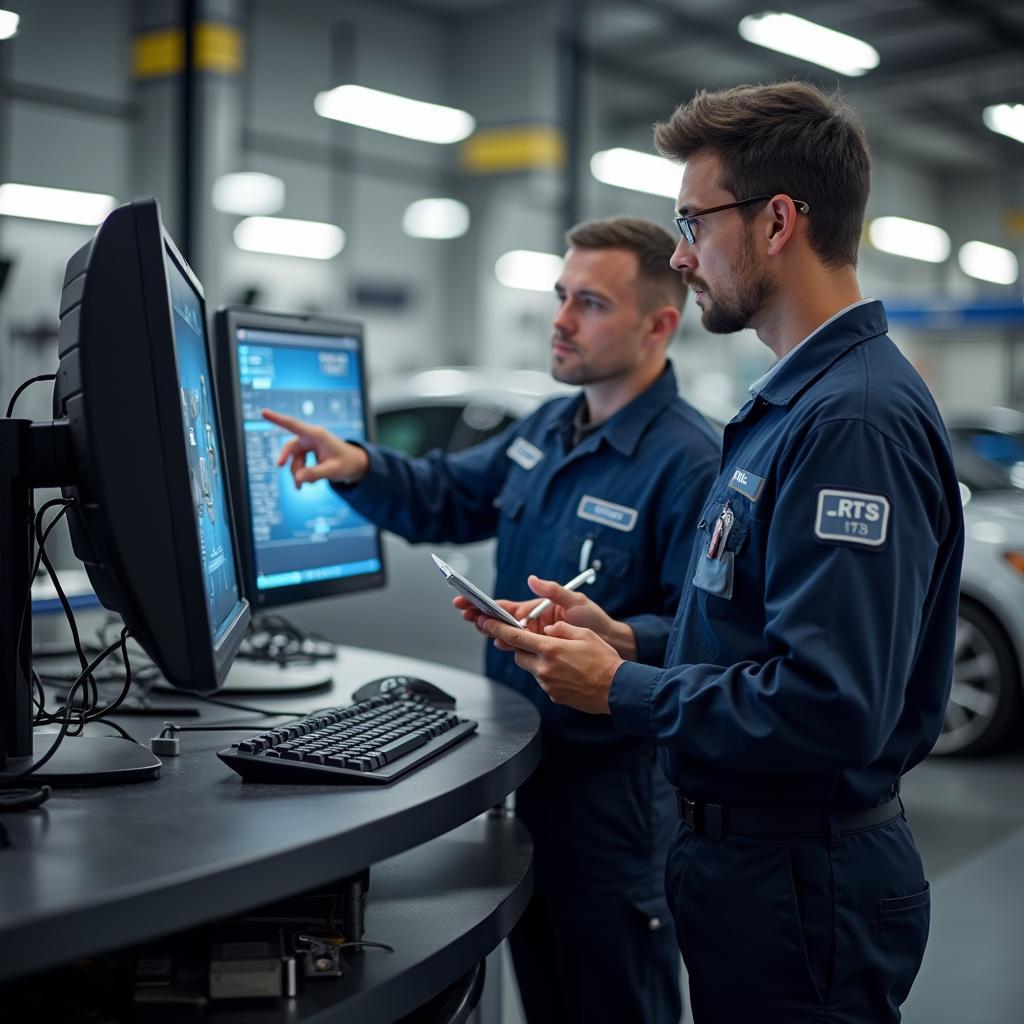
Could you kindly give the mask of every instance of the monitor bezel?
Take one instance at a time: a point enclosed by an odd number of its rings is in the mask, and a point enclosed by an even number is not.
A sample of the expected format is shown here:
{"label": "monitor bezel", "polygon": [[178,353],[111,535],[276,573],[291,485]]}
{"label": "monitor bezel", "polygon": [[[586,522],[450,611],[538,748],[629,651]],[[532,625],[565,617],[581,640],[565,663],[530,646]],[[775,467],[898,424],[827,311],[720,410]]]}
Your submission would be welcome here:
{"label": "monitor bezel", "polygon": [[367,442],[375,441],[375,423],[369,404],[369,374],[365,358],[364,329],[361,321],[320,315],[258,310],[242,306],[225,306],[216,310],[213,335],[216,352],[216,374],[219,404],[226,421],[222,429],[226,444],[227,474],[234,496],[244,592],[254,609],[267,609],[312,600],[317,600],[385,587],[387,579],[382,532],[374,523],[381,566],[378,571],[328,580],[314,581],[261,590],[257,587],[255,546],[251,526],[251,513],[238,361],[237,330],[242,329],[267,330],[308,336],[314,344],[317,338],[352,338],[356,340],[362,381],[361,398]]}

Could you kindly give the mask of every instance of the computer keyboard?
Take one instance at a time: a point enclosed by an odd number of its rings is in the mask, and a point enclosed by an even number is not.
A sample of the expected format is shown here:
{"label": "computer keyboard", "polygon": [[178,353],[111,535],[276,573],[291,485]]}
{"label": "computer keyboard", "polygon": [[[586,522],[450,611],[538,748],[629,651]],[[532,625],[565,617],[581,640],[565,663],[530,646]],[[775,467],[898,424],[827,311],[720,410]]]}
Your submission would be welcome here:
{"label": "computer keyboard", "polygon": [[247,781],[346,784],[387,784],[469,736],[477,727],[477,723],[421,701],[390,692],[355,704],[323,709],[302,720],[260,733],[217,753],[220,758]]}

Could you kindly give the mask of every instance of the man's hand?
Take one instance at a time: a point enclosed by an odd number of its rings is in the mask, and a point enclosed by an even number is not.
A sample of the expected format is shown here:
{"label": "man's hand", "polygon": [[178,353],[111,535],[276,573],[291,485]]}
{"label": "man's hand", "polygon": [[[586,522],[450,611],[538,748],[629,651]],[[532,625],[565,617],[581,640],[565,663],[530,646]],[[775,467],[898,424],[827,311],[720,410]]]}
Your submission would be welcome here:
{"label": "man's hand", "polygon": [[567,705],[590,714],[610,714],[608,697],[614,676],[623,661],[612,647],[592,631],[561,621],[545,627],[542,633],[512,627],[496,619],[480,615],[477,620],[477,628],[494,638],[495,646],[502,650],[515,652],[515,664],[531,673],[553,702]]}
{"label": "man's hand", "polygon": [[[526,622],[525,628],[532,632],[544,635],[547,627],[561,621],[590,630],[613,647],[623,660],[636,660],[636,639],[631,627],[611,617],[596,603],[580,592],[567,590],[556,582],[529,575],[527,583],[538,598],[519,602],[500,600],[495,601],[520,622],[544,599],[550,599],[552,603],[535,619]],[[476,624],[480,612],[466,598],[458,597],[454,601],[455,607],[462,611],[463,619]]]}
{"label": "man's hand", "polygon": [[[304,483],[327,479],[334,482],[355,483],[364,476],[370,462],[364,448],[341,440],[325,429],[264,408],[261,413],[266,420],[296,435],[284,445],[278,455],[277,466],[283,466],[290,461],[290,468],[297,490]],[[316,459],[316,465],[307,465],[307,456],[311,451]]]}

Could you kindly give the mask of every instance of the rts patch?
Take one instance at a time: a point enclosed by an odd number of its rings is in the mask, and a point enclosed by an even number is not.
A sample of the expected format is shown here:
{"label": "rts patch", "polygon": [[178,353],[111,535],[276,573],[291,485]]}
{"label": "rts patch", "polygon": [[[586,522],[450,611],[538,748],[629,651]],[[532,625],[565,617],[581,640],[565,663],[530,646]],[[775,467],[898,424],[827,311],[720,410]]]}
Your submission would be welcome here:
{"label": "rts patch", "polygon": [[884,495],[825,488],[819,491],[814,529],[815,536],[823,541],[848,543],[878,548],[886,542],[890,512],[890,502]]}

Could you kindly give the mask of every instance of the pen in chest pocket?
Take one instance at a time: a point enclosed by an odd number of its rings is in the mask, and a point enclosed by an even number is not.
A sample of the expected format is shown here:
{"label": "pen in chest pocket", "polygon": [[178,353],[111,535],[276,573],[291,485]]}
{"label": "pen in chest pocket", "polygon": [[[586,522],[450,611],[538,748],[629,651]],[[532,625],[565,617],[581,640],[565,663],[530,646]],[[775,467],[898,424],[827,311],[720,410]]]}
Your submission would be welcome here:
{"label": "pen in chest pocket", "polygon": [[705,556],[710,559],[718,559],[724,551],[726,543],[734,521],[734,514],[731,508],[731,503],[727,502],[717,520]]}

